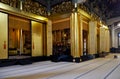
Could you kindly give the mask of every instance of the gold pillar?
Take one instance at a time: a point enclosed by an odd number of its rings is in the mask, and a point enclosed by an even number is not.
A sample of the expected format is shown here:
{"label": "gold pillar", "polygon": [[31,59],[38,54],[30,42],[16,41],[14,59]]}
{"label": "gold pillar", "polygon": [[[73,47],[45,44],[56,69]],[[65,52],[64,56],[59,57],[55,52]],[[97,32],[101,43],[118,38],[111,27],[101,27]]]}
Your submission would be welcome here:
{"label": "gold pillar", "polygon": [[89,31],[88,40],[89,38],[88,43],[88,50],[89,54],[96,54],[97,52],[97,22],[95,21],[90,21],[89,24]]}
{"label": "gold pillar", "polygon": [[82,24],[80,16],[82,15],[79,16],[77,12],[75,12],[71,14],[70,21],[71,25],[70,23],[70,30],[71,34],[70,32],[71,36],[71,55],[74,57],[80,57],[83,52],[83,48],[82,45],[83,47],[82,43],[83,45],[82,36],[82,28],[81,24],[82,26],[81,22]]}
{"label": "gold pillar", "polygon": [[52,22],[49,20],[48,19],[47,26],[47,56],[48,56],[52,55]]}
{"label": "gold pillar", "polygon": [[100,27],[100,53],[105,51],[106,46],[105,48],[106,45],[105,44],[106,41],[105,40],[105,28],[104,27]]}
{"label": "gold pillar", "polygon": [[105,29],[105,34],[106,32],[105,36],[106,34],[105,38],[107,39],[104,40],[106,44],[106,47],[105,52],[110,52],[110,36],[109,29]]}
{"label": "gold pillar", "polygon": [[107,29],[104,28],[104,39],[103,37],[104,41],[104,52],[106,52],[107,48],[107,39],[108,41],[107,36]]}
{"label": "gold pillar", "polygon": [[75,18],[73,13],[72,12],[70,19],[70,31],[71,43],[71,55],[74,56],[75,51],[74,47],[75,49],[74,45],[75,46],[74,40],[75,42],[74,33],[74,18]]}
{"label": "gold pillar", "polygon": [[110,52],[110,33],[108,27],[103,25],[104,26],[100,27],[100,52],[104,52],[102,51],[106,52]]}
{"label": "gold pillar", "polygon": [[82,15],[80,14],[78,19],[79,19],[78,23],[80,23],[79,26],[79,44],[80,44],[79,46],[80,50],[79,48],[80,56],[84,55],[83,54],[83,24],[82,19]]}
{"label": "gold pillar", "polygon": [[108,28],[107,33],[107,40],[108,38],[107,45],[107,52],[110,52],[110,32]]}

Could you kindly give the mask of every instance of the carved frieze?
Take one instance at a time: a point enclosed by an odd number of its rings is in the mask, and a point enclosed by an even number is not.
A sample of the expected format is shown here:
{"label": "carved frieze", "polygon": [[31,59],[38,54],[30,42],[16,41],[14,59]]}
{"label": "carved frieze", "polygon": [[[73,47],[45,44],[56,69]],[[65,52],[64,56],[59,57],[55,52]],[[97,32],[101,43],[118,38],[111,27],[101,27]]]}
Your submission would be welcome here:
{"label": "carved frieze", "polygon": [[37,2],[34,2],[30,0],[25,0],[23,4],[23,11],[24,11],[32,13],[39,15],[41,15],[46,16],[47,12],[46,13],[46,8],[41,5]]}
{"label": "carved frieze", "polygon": [[11,3],[8,4],[12,7],[17,8],[18,6],[18,1],[16,0],[7,0]]}
{"label": "carved frieze", "polygon": [[66,1],[68,2],[64,2],[61,4],[59,4],[53,7],[51,12],[53,13],[51,14],[60,13],[65,13],[72,12],[73,7],[74,9],[74,4],[73,6],[71,1]]}
{"label": "carved frieze", "polygon": [[3,4],[8,4],[9,6],[10,1],[8,0],[0,0],[0,2],[5,3]]}
{"label": "carved frieze", "polygon": [[47,12],[46,13],[46,8],[41,5],[37,2],[33,2],[32,0],[25,0],[23,3],[23,11],[29,12],[32,13],[39,15],[46,16]]}
{"label": "carved frieze", "polygon": [[[46,16],[47,14],[46,9],[47,8],[41,5],[37,2],[33,2],[32,0],[22,0],[21,1],[24,1],[22,2],[23,4],[22,8],[23,6],[23,11],[29,12],[32,13],[39,15]],[[20,0],[5,0],[0,0],[0,2],[1,2],[15,8],[19,8],[20,7]]]}

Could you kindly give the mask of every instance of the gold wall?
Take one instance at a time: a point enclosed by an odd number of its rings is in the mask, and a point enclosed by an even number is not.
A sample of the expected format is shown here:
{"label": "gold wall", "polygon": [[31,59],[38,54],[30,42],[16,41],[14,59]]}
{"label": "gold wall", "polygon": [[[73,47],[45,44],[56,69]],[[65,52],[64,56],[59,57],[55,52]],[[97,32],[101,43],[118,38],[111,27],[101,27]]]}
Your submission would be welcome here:
{"label": "gold wall", "polygon": [[[30,36],[33,36],[32,41],[33,39],[31,48],[33,48],[33,44],[35,41],[35,47],[38,47],[40,50],[36,50],[36,48],[35,49],[33,52],[32,56],[40,56],[44,54],[45,56],[46,54],[49,55],[52,53],[52,31],[51,28],[52,30],[52,25],[50,20],[48,20],[48,18],[34,14],[30,13],[31,12],[22,11],[19,9],[11,7],[8,5],[4,4],[0,2],[0,11],[7,14],[5,15],[7,16],[8,13],[9,17],[8,16],[6,20],[6,17],[4,15],[1,16],[2,20],[0,20],[1,21],[0,24],[1,26],[0,27],[0,32],[4,33],[3,32],[3,30],[4,30],[5,34],[9,35],[8,34],[8,25],[9,27],[11,30],[9,31],[13,31],[13,27],[15,29],[19,29],[23,28],[22,29],[27,31],[31,29],[33,29],[32,31],[32,35]],[[0,54],[1,58],[0,56],[1,59],[6,58],[8,58],[6,54],[8,54],[8,50],[6,53],[4,53],[5,56],[1,55],[3,54],[3,52]],[[3,41],[0,42],[1,44],[1,49],[3,48],[3,43],[2,43]],[[17,30],[16,33],[18,33],[19,36],[20,31],[21,30]],[[15,39],[16,35],[11,32],[11,35],[15,36],[14,37]],[[2,29],[1,29],[3,26],[1,25],[4,25],[5,28],[3,29]],[[43,33],[43,30],[47,32],[44,32],[46,34],[41,34]],[[7,43],[9,42],[7,41],[5,41],[6,45],[7,45],[8,45]],[[11,23],[9,25],[6,24],[8,24],[7,22]],[[47,49],[46,51],[44,50],[43,49],[43,48]],[[7,35],[6,39],[7,37],[7,40],[9,40]],[[43,39],[47,40],[43,42]],[[25,27],[27,26],[32,26],[30,27]],[[9,48],[6,46],[7,50]],[[48,53],[43,53],[44,51]],[[6,28],[7,26],[7,30],[6,32]],[[45,28],[42,27],[45,26]],[[2,38],[0,38],[0,39],[4,39]],[[44,35],[46,36],[41,36]],[[48,38],[50,37],[51,39]],[[47,45],[42,45],[45,44]],[[1,51],[2,51],[4,50],[0,50]],[[37,21],[37,25],[36,23]],[[20,39],[19,37],[18,39]],[[51,51],[49,51],[50,49]],[[37,27],[38,26],[40,27]],[[36,29],[37,28],[39,29]],[[41,41],[38,41],[39,40]]]}
{"label": "gold wall", "polygon": [[52,29],[53,31],[56,30],[61,30],[65,29],[70,28],[70,18],[67,18],[63,19],[54,21],[52,25]]}
{"label": "gold wall", "polygon": [[21,29],[25,30],[30,31],[30,20],[23,18],[18,17],[13,15],[9,15],[9,28],[20,29]]}
{"label": "gold wall", "polygon": [[19,38],[18,35],[19,37],[18,32],[20,30],[16,30],[12,28],[9,28],[9,35],[8,33],[9,37],[9,48],[17,48],[19,45],[18,40],[19,42]]}
{"label": "gold wall", "polygon": [[1,17],[0,22],[0,36],[1,34],[0,39],[0,59],[4,59],[8,58],[8,15],[4,13],[1,13],[0,11],[0,19]]}
{"label": "gold wall", "polygon": [[89,23],[90,19],[82,15],[81,14],[82,24],[83,30],[88,31],[89,31]]}
{"label": "gold wall", "polygon": [[83,20],[82,24],[83,22],[83,30],[88,31],[89,29],[89,22],[84,22]]}
{"label": "gold wall", "polygon": [[32,31],[32,56],[43,56],[43,27],[42,23],[37,22],[33,21],[31,21]]}

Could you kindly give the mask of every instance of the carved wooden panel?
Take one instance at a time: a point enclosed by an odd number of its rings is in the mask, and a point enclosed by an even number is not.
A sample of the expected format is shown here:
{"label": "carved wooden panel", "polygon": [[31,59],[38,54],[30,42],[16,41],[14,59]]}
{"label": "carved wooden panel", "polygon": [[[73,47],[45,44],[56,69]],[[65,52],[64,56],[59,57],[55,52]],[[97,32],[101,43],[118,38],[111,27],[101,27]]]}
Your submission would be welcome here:
{"label": "carved wooden panel", "polygon": [[59,13],[65,13],[72,12],[72,10],[74,6],[73,6],[71,1],[66,1],[68,2],[64,2],[61,4],[57,5],[52,8],[52,14]]}
{"label": "carved wooden panel", "polygon": [[17,8],[18,6],[18,0],[7,0],[11,3],[8,4],[12,7]]}
{"label": "carved wooden panel", "polygon": [[[23,3],[23,11],[29,12],[32,13],[39,15],[46,16],[47,14],[46,9],[47,8],[41,5],[37,2],[35,2],[31,0],[24,0]],[[1,2],[15,8],[19,8],[20,4],[19,6],[20,2],[20,0],[0,0],[0,2]]]}
{"label": "carved wooden panel", "polygon": [[9,0],[0,0],[0,2],[10,5],[8,4],[10,3]]}
{"label": "carved wooden panel", "polygon": [[32,13],[39,15],[47,16],[45,15],[47,15],[46,8],[41,5],[37,2],[33,2],[32,0],[25,0],[23,4],[23,11],[29,12]]}

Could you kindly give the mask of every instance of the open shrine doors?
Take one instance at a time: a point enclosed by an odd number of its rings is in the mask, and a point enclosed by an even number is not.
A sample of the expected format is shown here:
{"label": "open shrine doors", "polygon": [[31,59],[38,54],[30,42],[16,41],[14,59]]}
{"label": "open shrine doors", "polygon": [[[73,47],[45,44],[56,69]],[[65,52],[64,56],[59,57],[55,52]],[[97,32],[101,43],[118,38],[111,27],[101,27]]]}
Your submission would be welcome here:
{"label": "open shrine doors", "polygon": [[31,57],[36,56],[41,56],[46,55],[46,40],[45,36],[46,38],[45,24],[43,23],[38,22],[29,20],[24,18],[18,17],[13,15],[9,15],[9,21],[8,25],[9,23],[8,34],[8,55],[11,56],[33,56]]}

